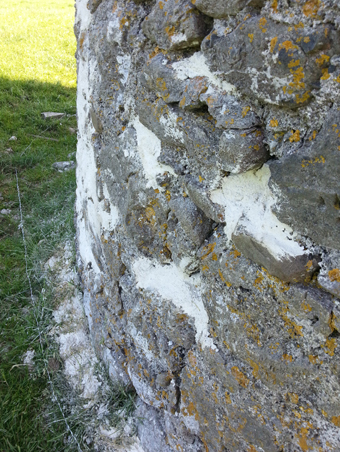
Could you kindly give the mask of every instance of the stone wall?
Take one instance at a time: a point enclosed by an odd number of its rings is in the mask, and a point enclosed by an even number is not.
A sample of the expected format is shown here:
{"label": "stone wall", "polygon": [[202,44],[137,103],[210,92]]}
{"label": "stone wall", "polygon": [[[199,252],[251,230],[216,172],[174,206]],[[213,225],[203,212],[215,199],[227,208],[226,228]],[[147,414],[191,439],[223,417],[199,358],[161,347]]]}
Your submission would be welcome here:
{"label": "stone wall", "polygon": [[340,8],[337,0],[77,0],[75,29],[78,42],[78,118],[79,122],[77,212],[79,259],[85,293],[84,303],[97,353],[107,364],[113,379],[133,384],[139,397],[137,415],[144,419],[137,428],[145,451],[234,452],[340,451],[340,82]]}

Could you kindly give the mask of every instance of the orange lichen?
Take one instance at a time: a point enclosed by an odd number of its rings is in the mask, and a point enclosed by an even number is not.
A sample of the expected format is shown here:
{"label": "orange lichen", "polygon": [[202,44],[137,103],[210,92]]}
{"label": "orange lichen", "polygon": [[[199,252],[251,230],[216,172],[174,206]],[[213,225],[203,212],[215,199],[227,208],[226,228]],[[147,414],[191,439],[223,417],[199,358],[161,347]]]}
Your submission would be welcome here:
{"label": "orange lichen", "polygon": [[320,66],[324,64],[325,63],[326,63],[330,60],[330,56],[326,55],[327,54],[322,54],[320,57],[315,60]]}
{"label": "orange lichen", "polygon": [[308,160],[303,159],[301,165],[304,168],[312,164],[314,164],[313,165],[318,163],[323,164],[325,163],[325,158],[322,156],[318,157],[314,157],[316,158]]}
{"label": "orange lichen", "polygon": [[282,356],[283,360],[285,360],[288,364],[288,362],[292,362],[293,360],[292,356],[287,354],[283,354]]}
{"label": "orange lichen", "polygon": [[271,39],[270,44],[270,52],[273,53],[275,47],[278,39],[279,38],[275,37]]}
{"label": "orange lichen", "polygon": [[330,356],[334,356],[334,352],[337,346],[335,338],[331,338],[333,339],[327,339],[325,345],[321,345],[321,347],[325,349],[325,353],[329,355]]}
{"label": "orange lichen", "polygon": [[266,18],[262,17],[259,20],[259,27],[264,34],[267,30],[268,29],[264,28],[267,22]]}
{"label": "orange lichen", "polygon": [[212,253],[216,245],[216,242],[209,244],[206,246],[204,246],[203,251],[204,253],[201,258],[202,260],[206,258],[208,255]]}
{"label": "orange lichen", "polygon": [[330,74],[328,72],[328,68],[323,68],[322,70],[322,74],[323,74],[321,78],[319,79],[324,80],[328,80],[330,78]]}
{"label": "orange lichen", "polygon": [[235,366],[231,368],[231,372],[232,374],[236,380],[241,386],[245,388],[247,387],[249,383],[249,379],[238,369],[239,368]]}
{"label": "orange lichen", "polygon": [[274,118],[275,119],[270,120],[269,124],[271,128],[272,127],[278,127],[278,120]]}
{"label": "orange lichen", "polygon": [[333,269],[328,272],[328,276],[331,282],[337,281],[335,282],[340,282],[340,269],[336,268],[334,269]]}
{"label": "orange lichen", "polygon": [[248,36],[251,44],[253,42],[254,34],[248,34]]}
{"label": "orange lichen", "polygon": [[294,133],[293,129],[291,132],[291,136],[289,137],[289,141],[292,142],[299,142],[300,140],[300,131],[298,130],[297,129]]}
{"label": "orange lichen", "polygon": [[315,17],[317,14],[320,4],[320,0],[308,0],[303,6],[302,10],[303,14],[307,17]]}
{"label": "orange lichen", "polygon": [[287,53],[290,50],[298,49],[298,47],[292,43],[293,42],[288,40],[283,42],[279,45],[279,50],[284,49],[285,49]]}
{"label": "orange lichen", "polygon": [[331,422],[338,427],[340,427],[340,416],[334,416],[331,418]]}
{"label": "orange lichen", "polygon": [[271,7],[275,13],[276,11],[277,13],[278,5],[278,0],[273,0],[272,5],[271,3]]}
{"label": "orange lichen", "polygon": [[242,110],[242,118],[244,118],[250,110],[250,108],[248,105],[246,108],[245,106]]}

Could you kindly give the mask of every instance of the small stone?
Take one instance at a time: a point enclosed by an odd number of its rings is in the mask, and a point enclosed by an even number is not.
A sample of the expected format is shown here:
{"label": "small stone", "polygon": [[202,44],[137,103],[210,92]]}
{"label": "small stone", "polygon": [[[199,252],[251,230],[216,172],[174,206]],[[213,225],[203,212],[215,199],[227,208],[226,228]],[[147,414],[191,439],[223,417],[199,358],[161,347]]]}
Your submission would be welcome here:
{"label": "small stone", "polygon": [[9,215],[11,212],[11,210],[9,209],[2,209],[0,212],[2,215]]}
{"label": "small stone", "polygon": [[336,251],[332,251],[321,263],[321,268],[320,272],[318,276],[318,282],[321,287],[329,292],[333,295],[340,298],[340,252]]}
{"label": "small stone", "polygon": [[15,136],[11,136],[9,139],[9,141],[17,141],[17,137]]}
{"label": "small stone", "polygon": [[76,166],[74,161],[66,161],[62,162],[55,162],[51,167],[60,172],[67,171],[75,168],[75,166]]}
{"label": "small stone", "polygon": [[71,134],[76,134],[77,130],[75,128],[69,127],[69,129],[68,129]]}
{"label": "small stone", "polygon": [[306,282],[310,281],[312,275],[318,267],[318,261],[314,256],[304,253],[300,255],[291,255],[287,254],[283,256],[275,256],[265,245],[256,238],[241,224],[236,229],[232,236],[232,240],[236,247],[243,255],[259,265],[263,266],[270,274],[285,282]]}
{"label": "small stone", "polygon": [[41,115],[43,119],[59,119],[63,117],[64,115],[64,113],[50,112],[42,112]]}
{"label": "small stone", "polygon": [[211,27],[211,19],[199,12],[192,4],[189,0],[169,0],[166,2],[158,1],[144,21],[142,26],[144,34],[153,42],[163,49],[170,50],[182,49],[194,47],[198,47],[204,37],[208,32]]}

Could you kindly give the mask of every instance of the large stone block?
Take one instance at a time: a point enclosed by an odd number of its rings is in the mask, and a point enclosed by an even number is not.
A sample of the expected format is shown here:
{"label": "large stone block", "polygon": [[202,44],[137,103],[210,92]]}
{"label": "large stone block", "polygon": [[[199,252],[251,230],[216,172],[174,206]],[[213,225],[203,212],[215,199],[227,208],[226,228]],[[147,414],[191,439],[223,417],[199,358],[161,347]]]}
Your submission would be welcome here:
{"label": "large stone block", "polygon": [[211,23],[208,18],[199,12],[189,0],[168,0],[166,1],[158,0],[151,12],[145,19],[142,26],[145,34],[149,39],[163,49],[170,50],[182,49],[194,47],[198,47],[202,40],[209,30]]}

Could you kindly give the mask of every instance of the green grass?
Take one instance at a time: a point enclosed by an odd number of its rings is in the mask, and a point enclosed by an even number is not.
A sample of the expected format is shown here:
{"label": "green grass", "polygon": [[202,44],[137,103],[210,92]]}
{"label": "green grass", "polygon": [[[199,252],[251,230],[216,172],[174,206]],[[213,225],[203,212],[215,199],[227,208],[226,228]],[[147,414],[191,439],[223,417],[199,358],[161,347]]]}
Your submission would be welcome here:
{"label": "green grass", "polygon": [[[58,173],[51,168],[52,162],[69,160],[68,155],[76,150],[76,135],[68,129],[76,127],[76,68],[74,56],[76,46],[73,31],[74,12],[73,1],[67,0],[52,1],[48,0],[14,0],[0,3],[0,209],[10,209],[10,215],[0,215],[0,452],[19,451],[25,452],[74,450],[74,445],[65,443],[65,427],[51,398],[51,391],[46,374],[45,364],[51,354],[55,352],[47,334],[51,318],[53,294],[42,295],[41,290],[45,285],[41,274],[41,265],[55,250],[59,244],[74,236],[73,213],[75,186],[75,172]],[[28,269],[36,298],[36,307],[32,306],[25,268],[25,256],[21,231],[18,227],[20,222],[16,180],[17,171],[21,193],[28,254]],[[23,356],[28,349],[36,351],[36,367],[33,378],[26,366],[22,366]],[[57,111],[65,114],[61,120],[42,120],[41,113],[45,111]],[[42,333],[42,350],[40,346],[36,318]],[[38,135],[58,141],[32,137]],[[17,136],[17,141],[9,141],[11,136]],[[76,425],[69,412],[70,416],[69,423]]]}

